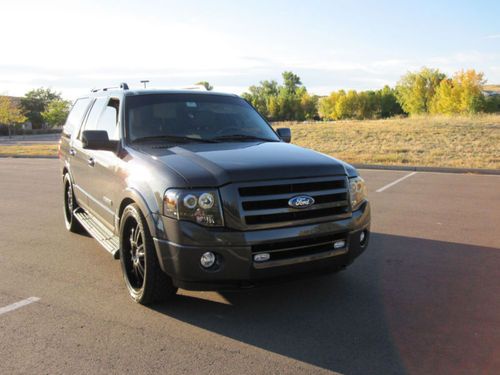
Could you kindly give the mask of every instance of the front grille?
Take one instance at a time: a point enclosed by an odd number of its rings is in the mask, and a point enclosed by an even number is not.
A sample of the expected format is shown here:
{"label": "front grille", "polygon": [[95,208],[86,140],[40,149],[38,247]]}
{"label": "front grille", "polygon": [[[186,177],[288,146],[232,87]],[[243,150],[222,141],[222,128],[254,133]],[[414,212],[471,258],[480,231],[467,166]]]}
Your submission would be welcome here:
{"label": "front grille", "polygon": [[[244,224],[249,227],[264,225],[279,226],[304,222],[338,219],[350,216],[350,211],[347,181],[344,176],[319,179],[301,180],[295,180],[288,183],[262,183],[251,186],[240,186],[238,190]],[[313,197],[316,202],[308,208],[291,208],[288,203],[290,199],[300,195],[307,195]]]}
{"label": "front grille", "polygon": [[[303,239],[297,239],[278,242],[268,243],[253,245],[251,249],[253,254],[262,253],[270,253],[270,261],[273,261],[305,256],[312,255],[334,250],[333,243],[338,240],[347,240],[347,233],[338,233],[340,234]],[[340,252],[346,252],[346,247],[337,250]]]}

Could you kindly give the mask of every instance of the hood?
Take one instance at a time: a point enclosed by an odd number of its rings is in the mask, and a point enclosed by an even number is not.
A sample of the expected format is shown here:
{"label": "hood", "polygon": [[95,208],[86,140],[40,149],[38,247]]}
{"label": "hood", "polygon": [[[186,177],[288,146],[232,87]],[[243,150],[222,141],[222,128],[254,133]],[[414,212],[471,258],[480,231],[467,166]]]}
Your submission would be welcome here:
{"label": "hood", "polygon": [[140,145],[140,151],[148,154],[183,176],[189,187],[221,186],[231,182],[316,177],[338,175],[353,175],[349,165],[329,156],[307,149],[281,142],[240,142],[236,143],[216,143],[212,144],[192,143],[168,147],[164,145]]}

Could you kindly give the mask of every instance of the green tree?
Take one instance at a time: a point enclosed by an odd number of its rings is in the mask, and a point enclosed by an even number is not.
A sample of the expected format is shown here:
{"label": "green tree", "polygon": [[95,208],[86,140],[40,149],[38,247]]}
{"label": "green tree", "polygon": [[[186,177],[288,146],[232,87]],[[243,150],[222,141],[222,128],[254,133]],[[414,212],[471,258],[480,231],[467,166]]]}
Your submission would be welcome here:
{"label": "green tree", "polygon": [[243,98],[250,102],[263,116],[271,118],[271,112],[276,112],[276,103],[272,99],[278,97],[279,89],[278,84],[275,80],[270,81],[264,80],[266,81],[261,81],[259,86],[251,86],[249,89],[249,93],[243,93]]}
{"label": "green tree", "polygon": [[290,71],[286,71],[282,73],[282,75],[284,86],[287,91],[295,93],[300,86],[302,86],[302,83],[299,76]]}
{"label": "green tree", "polygon": [[385,118],[397,115],[403,114],[404,112],[396,97],[396,90],[386,85],[380,90],[376,92],[379,98],[380,110],[380,117]]}
{"label": "green tree", "polygon": [[375,91],[368,90],[370,91],[363,91],[358,93],[357,110],[355,111],[357,119],[371,119],[380,117],[380,101],[379,97]]}
{"label": "green tree", "polygon": [[51,89],[40,88],[38,89],[32,90],[25,94],[25,97],[21,99],[21,105],[23,113],[28,119],[31,123],[34,129],[38,129],[41,128],[44,122],[42,115],[49,103],[54,100],[62,100],[60,93],[53,92]]}
{"label": "green tree", "polygon": [[205,81],[201,81],[195,84],[201,86],[202,86],[208,91],[209,91],[213,90],[213,86],[212,85],[211,86],[209,82]]}
{"label": "green tree", "polygon": [[429,113],[431,102],[436,90],[440,83],[446,76],[437,69],[430,69],[424,67],[418,72],[409,72],[400,79],[396,87],[396,93],[397,99],[405,112],[411,114],[411,115]]}
{"label": "green tree", "polygon": [[485,102],[484,107],[485,112],[490,113],[500,112],[500,95],[492,95],[485,98]]}
{"label": "green tree", "polygon": [[279,85],[276,81],[261,81],[259,85],[250,87],[247,93],[243,93],[243,97],[249,102],[263,115],[271,120],[289,120],[302,121],[306,119],[313,119],[318,117],[317,106],[318,98],[310,95],[302,84],[299,76],[291,72],[285,72],[282,74],[283,80],[283,85]]}
{"label": "green tree", "polygon": [[23,115],[19,106],[10,98],[6,96],[0,96],[0,124],[7,126],[10,138],[11,134],[11,130],[13,126],[26,122],[27,118]]}
{"label": "green tree", "polygon": [[70,107],[70,103],[67,101],[57,99],[52,101],[47,105],[45,111],[41,113],[43,119],[50,127],[54,127],[61,126],[64,124],[69,112]]}

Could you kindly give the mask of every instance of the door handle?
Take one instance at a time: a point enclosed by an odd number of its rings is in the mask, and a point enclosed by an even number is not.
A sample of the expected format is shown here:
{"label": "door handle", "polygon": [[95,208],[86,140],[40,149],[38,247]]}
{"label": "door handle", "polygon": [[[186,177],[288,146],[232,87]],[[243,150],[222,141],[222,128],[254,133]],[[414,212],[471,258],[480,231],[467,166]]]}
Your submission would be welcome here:
{"label": "door handle", "polygon": [[92,157],[88,159],[88,164],[90,167],[94,167],[95,163],[94,157],[93,159]]}
{"label": "door handle", "polygon": [[70,150],[69,148],[69,153],[71,156],[75,156],[76,155],[76,151],[75,150],[71,148]]}

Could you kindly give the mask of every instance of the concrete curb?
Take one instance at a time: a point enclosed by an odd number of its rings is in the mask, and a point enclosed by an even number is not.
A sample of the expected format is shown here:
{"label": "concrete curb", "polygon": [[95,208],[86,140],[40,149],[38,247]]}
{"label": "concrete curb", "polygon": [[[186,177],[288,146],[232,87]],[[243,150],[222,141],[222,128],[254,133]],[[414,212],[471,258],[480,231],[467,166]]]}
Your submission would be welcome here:
{"label": "concrete curb", "polygon": [[500,169],[490,169],[468,168],[460,168],[438,167],[409,166],[385,165],[359,164],[353,164],[354,167],[360,169],[386,170],[405,171],[430,172],[446,173],[469,174],[497,175],[500,175]]}
{"label": "concrete curb", "polygon": [[[431,172],[446,173],[469,174],[498,175],[500,175],[500,169],[490,169],[468,168],[431,167],[415,166],[382,165],[361,164],[352,164],[355,168],[362,169],[381,170],[404,171]],[[55,156],[17,155],[4,155],[0,154],[0,158],[13,158],[44,159],[59,159]]]}
{"label": "concrete curb", "polygon": [[58,156],[53,156],[45,155],[47,156],[39,155],[8,155],[0,154],[0,158],[13,158],[20,159],[24,158],[31,159],[58,159]]}

